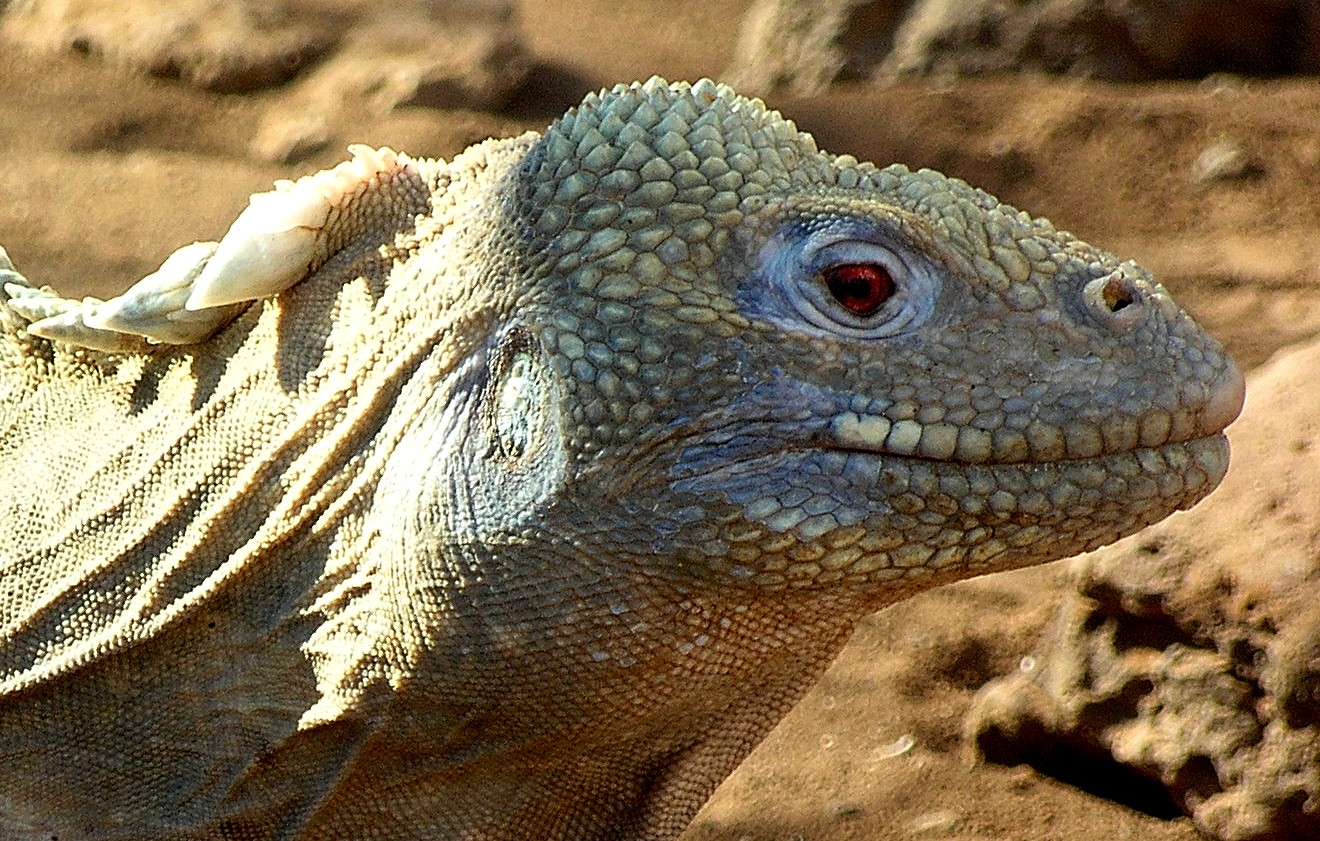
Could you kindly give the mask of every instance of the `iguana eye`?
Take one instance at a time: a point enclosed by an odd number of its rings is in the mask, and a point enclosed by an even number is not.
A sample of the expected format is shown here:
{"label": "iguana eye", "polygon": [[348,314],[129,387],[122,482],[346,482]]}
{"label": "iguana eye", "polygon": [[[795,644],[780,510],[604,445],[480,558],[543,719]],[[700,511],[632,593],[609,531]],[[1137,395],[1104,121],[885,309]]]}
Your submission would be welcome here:
{"label": "iguana eye", "polygon": [[841,217],[805,224],[788,224],[766,241],[760,253],[760,264],[754,277],[767,286],[748,286],[768,292],[761,300],[748,299],[747,311],[767,316],[789,331],[806,331],[866,340],[900,336],[916,330],[934,311],[944,277],[941,268],[894,226],[867,219]]}
{"label": "iguana eye", "polygon": [[821,273],[821,278],[829,292],[838,303],[853,314],[865,318],[873,315],[895,294],[897,287],[893,277],[888,269],[882,265],[871,263],[846,263],[827,267]]}

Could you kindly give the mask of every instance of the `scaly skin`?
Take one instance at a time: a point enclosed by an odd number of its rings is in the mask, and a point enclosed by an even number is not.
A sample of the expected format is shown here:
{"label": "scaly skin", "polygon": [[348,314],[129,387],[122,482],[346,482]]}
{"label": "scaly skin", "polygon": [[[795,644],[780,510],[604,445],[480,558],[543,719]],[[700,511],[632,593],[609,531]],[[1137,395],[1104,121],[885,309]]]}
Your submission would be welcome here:
{"label": "scaly skin", "polygon": [[672,86],[655,81],[590,97],[544,133],[479,145],[448,164],[362,149],[345,165],[258,197],[218,246],[194,245],[115,302],[71,302],[33,288],[4,260],[10,311],[0,316],[0,489],[0,826],[6,839],[674,839],[724,778],[822,673],[862,615],[936,584],[1089,550],[1197,502],[1227,470],[1225,428],[1240,408],[1243,380],[1225,354],[1145,273],[953,179],[822,154],[789,121],[712,83]]}

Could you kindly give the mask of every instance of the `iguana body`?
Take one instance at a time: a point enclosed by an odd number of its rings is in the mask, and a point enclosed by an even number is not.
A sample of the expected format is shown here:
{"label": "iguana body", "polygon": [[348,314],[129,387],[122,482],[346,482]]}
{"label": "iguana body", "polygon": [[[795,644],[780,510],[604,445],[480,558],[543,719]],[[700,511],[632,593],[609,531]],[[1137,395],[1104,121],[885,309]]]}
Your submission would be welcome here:
{"label": "iguana body", "polygon": [[359,149],[353,162],[258,197],[219,244],[191,246],[116,302],[69,302],[34,289],[9,266],[9,311],[0,316],[0,506],[0,837],[28,839],[670,839],[826,667],[860,616],[931,585],[1089,550],[1192,504],[1216,485],[1228,463],[1223,429],[1241,405],[1241,377],[1227,357],[1144,273],[952,179],[826,155],[780,116],[709,82],[674,86],[657,81],[591,97],[544,133],[478,145],[448,164]]}

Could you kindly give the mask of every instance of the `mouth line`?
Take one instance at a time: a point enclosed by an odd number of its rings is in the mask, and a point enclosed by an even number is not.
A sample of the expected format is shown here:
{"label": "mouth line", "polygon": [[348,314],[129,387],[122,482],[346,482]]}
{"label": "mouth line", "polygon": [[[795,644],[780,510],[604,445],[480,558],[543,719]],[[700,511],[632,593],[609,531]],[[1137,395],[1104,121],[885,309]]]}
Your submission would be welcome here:
{"label": "mouth line", "polygon": [[1175,433],[1158,443],[1144,444],[1134,430],[1130,440],[1120,447],[1107,446],[1098,428],[1077,430],[1078,435],[1050,425],[1022,430],[987,430],[948,423],[923,423],[913,419],[893,421],[881,415],[849,413],[834,416],[817,434],[811,444],[827,450],[876,454],[927,462],[975,465],[1031,465],[1081,463],[1132,454],[1160,452],[1163,448],[1223,437],[1223,429],[1186,429],[1183,435]]}
{"label": "mouth line", "polygon": [[[1125,457],[1140,459],[1145,453],[1161,457],[1171,451],[1185,452],[1224,441],[1228,437],[1222,433],[1168,442],[1161,445],[1103,452],[1096,455],[1034,460],[972,461],[955,458],[938,458],[917,454],[902,453],[823,440],[791,445],[744,450],[736,454],[707,455],[701,459],[701,466],[690,465],[674,478],[689,479],[704,476],[708,479],[717,473],[754,471],[769,462],[788,457],[825,453],[835,453],[846,456],[856,455],[907,463],[977,470],[1052,468],[1063,469],[1102,463]],[[1185,472],[1182,468],[1170,464],[1171,472]],[[1187,468],[1193,467],[1195,461],[1188,461]]]}
{"label": "mouth line", "polygon": [[913,462],[974,467],[1012,467],[1023,468],[1056,465],[1081,464],[1126,456],[1138,456],[1144,453],[1157,453],[1174,448],[1189,448],[1199,444],[1217,441],[1228,437],[1222,432],[1178,440],[1171,440],[1155,446],[1141,446],[1116,450],[1104,450],[1096,454],[1032,459],[969,459],[951,455],[946,457],[926,455],[918,452],[909,452],[882,447],[877,447],[823,440],[810,445],[787,449],[781,452],[807,452],[816,451],[877,456]]}
{"label": "mouth line", "polygon": [[[1197,491],[1196,500],[1219,484],[1228,468],[1228,436],[1218,433],[1153,446],[1105,452],[1094,456],[1028,461],[990,461],[974,462],[898,453],[825,441],[809,441],[769,448],[746,448],[737,453],[709,451],[676,466],[668,473],[674,488],[696,493],[727,492],[730,487],[761,483],[768,474],[783,476],[783,471],[816,475],[827,481],[830,475],[842,481],[873,486],[890,470],[901,474],[924,469],[944,478],[960,474],[975,485],[987,482],[986,489],[1004,487],[1003,482],[1026,482],[1038,489],[1053,482],[1099,491],[1113,478],[1126,485],[1140,477],[1164,485],[1160,477],[1177,478],[1180,489],[1159,489],[1154,496],[1169,497]],[[840,460],[833,464],[820,464],[822,457]],[[860,457],[864,460],[850,464],[852,457]],[[795,481],[783,477],[791,486]],[[1191,479],[1199,474],[1203,480]]]}

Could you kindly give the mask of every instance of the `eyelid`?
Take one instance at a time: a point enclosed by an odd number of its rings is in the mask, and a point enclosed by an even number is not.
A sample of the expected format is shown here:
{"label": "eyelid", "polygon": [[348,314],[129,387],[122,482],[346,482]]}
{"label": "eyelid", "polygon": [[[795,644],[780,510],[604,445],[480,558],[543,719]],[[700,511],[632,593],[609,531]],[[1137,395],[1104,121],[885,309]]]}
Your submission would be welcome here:
{"label": "eyelid", "polygon": [[899,274],[906,275],[910,272],[907,265],[898,254],[880,244],[851,238],[824,243],[810,253],[810,262],[818,272],[829,266],[844,263],[862,263],[879,262]]}

